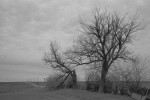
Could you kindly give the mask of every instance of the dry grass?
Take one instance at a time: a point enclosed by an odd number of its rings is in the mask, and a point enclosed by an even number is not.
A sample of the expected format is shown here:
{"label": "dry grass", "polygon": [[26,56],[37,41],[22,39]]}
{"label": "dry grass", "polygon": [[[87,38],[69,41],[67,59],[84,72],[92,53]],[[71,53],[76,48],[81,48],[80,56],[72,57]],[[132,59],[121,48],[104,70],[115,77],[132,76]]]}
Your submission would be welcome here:
{"label": "dry grass", "polygon": [[[46,91],[44,88],[30,87],[29,84],[25,83],[23,83],[21,87],[21,85],[19,85],[20,89],[20,91],[16,91],[16,90],[10,92],[0,93],[0,100],[132,100],[131,98],[124,96],[115,95],[111,94],[102,94],[91,92],[89,92],[84,90],[80,90],[64,89],[50,91]],[[11,87],[11,84],[7,84],[8,87]],[[18,87],[16,84],[16,88]]]}

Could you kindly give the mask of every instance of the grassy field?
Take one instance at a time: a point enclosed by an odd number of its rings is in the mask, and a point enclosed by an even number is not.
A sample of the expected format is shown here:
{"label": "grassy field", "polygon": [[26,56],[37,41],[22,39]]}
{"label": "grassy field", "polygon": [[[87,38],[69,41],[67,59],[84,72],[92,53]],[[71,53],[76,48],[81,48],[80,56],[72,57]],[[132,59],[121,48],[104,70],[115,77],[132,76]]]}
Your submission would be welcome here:
{"label": "grassy field", "polygon": [[4,93],[17,92],[22,91],[26,89],[28,89],[35,88],[33,86],[24,82],[0,82],[0,93]]}
{"label": "grassy field", "polygon": [[35,87],[30,84],[21,82],[12,82],[8,83],[0,83],[0,100],[134,100],[130,98],[129,97],[116,95],[110,94],[102,94],[91,92],[86,91],[84,90],[80,90],[64,89],[49,91],[48,92],[45,88]]}

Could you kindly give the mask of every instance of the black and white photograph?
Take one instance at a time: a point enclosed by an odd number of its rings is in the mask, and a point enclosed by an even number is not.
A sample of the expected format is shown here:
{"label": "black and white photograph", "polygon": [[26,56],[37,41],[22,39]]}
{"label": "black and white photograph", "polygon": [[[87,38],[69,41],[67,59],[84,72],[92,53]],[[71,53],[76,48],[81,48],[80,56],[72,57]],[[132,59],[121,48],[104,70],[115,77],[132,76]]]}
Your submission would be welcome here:
{"label": "black and white photograph", "polygon": [[150,100],[150,0],[0,0],[0,100]]}

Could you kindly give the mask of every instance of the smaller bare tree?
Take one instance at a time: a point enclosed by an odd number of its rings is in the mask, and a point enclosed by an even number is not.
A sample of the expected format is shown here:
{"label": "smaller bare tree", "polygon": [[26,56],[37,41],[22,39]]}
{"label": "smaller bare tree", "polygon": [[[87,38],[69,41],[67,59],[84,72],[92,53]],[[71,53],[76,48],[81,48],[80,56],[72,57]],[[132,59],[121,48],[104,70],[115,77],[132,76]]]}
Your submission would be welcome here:
{"label": "smaller bare tree", "polygon": [[62,86],[69,76],[73,77],[72,78],[72,86],[73,88],[77,88],[77,78],[76,74],[75,69],[74,70],[72,64],[70,64],[67,58],[67,55],[65,53],[61,52],[60,53],[60,48],[58,46],[56,42],[51,42],[50,45],[50,52],[45,53],[44,58],[43,57],[44,62],[50,65],[50,67],[54,69],[55,70],[56,70],[60,73],[56,80],[64,79],[62,80],[64,81],[59,82],[61,83],[57,85],[58,89],[61,85]]}

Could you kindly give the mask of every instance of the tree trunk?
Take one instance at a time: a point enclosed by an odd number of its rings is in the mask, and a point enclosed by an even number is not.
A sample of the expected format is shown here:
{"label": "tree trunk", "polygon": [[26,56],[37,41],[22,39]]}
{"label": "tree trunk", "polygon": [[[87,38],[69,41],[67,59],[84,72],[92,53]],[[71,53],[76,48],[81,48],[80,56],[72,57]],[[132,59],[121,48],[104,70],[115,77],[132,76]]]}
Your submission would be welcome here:
{"label": "tree trunk", "polygon": [[99,91],[100,93],[104,93],[105,89],[105,84],[106,76],[106,72],[102,71],[101,76],[101,83],[100,81]]}
{"label": "tree trunk", "polygon": [[77,87],[77,78],[75,70],[74,69],[71,75],[72,77],[72,85],[73,89],[76,89]]}
{"label": "tree trunk", "polygon": [[102,72],[101,73],[101,77],[100,84],[98,92],[103,93],[105,92],[106,80],[106,76],[108,71],[108,67],[105,61],[103,64]]}

